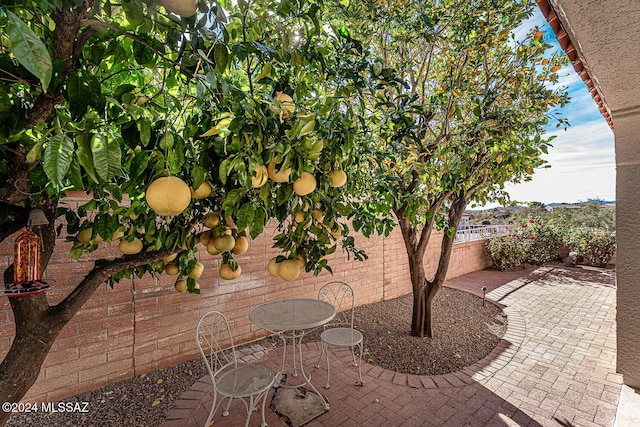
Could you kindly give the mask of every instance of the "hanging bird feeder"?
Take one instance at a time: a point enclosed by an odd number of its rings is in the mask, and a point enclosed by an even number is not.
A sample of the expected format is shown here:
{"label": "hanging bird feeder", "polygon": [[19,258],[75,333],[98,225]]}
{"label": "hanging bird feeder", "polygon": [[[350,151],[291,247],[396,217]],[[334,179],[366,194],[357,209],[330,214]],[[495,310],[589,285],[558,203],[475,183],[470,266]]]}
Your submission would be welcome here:
{"label": "hanging bird feeder", "polygon": [[44,212],[40,209],[33,209],[30,213],[26,229],[17,237],[14,243],[14,272],[13,283],[9,283],[5,284],[5,295],[10,297],[34,295],[46,291],[50,286],[42,280],[41,264],[42,250],[42,238],[31,229],[34,227],[49,224]]}

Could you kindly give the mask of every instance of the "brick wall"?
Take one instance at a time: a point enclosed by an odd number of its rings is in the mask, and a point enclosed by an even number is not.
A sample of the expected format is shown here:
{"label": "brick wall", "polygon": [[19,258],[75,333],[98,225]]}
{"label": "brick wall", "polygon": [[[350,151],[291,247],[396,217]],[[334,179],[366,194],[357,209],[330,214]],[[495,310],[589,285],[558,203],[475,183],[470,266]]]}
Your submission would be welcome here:
{"label": "brick wall", "polygon": [[[297,281],[285,282],[268,274],[267,261],[279,253],[271,247],[275,229],[269,227],[263,235],[252,241],[248,252],[236,258],[243,271],[239,279],[228,281],[220,280],[217,274],[220,258],[211,256],[200,246],[199,258],[206,268],[200,280],[201,295],[179,294],[173,290],[174,276],[161,275],[157,280],[149,276],[121,282],[112,289],[106,285],[102,286],[61,332],[44,364],[37,381],[25,399],[60,400],[69,396],[197,357],[194,335],[195,326],[200,315],[214,308],[227,314],[237,343],[250,341],[263,336],[264,332],[249,322],[247,315],[251,307],[268,300],[290,297],[316,297],[320,286],[330,280],[344,280],[355,288],[357,305],[398,297],[411,292],[405,247],[398,229],[387,238],[377,237],[369,239],[357,235],[357,246],[368,254],[369,259],[363,262],[350,260],[339,248],[331,257],[330,264],[335,274],[324,272],[317,277],[303,272]],[[46,295],[50,304],[55,304],[67,295],[92,267],[95,259],[119,256],[116,247],[103,243],[99,250],[74,262],[69,256],[70,243],[64,242],[62,235],[44,277],[53,285]],[[482,241],[455,244],[448,278],[490,267]],[[7,352],[14,333],[13,317],[7,297],[0,299],[0,358]],[[440,235],[434,231],[425,261],[428,275],[435,270]],[[12,261],[13,239],[0,243],[0,272]]]}

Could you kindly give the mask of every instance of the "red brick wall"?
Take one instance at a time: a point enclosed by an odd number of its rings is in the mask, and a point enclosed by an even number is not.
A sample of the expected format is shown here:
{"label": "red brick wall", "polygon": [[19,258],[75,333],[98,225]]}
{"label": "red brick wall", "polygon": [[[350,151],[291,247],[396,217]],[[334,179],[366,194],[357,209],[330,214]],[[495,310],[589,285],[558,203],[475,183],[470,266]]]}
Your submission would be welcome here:
{"label": "red brick wall", "polygon": [[[200,280],[201,295],[179,294],[172,289],[175,276],[161,275],[157,280],[149,276],[116,284],[113,289],[106,285],[100,288],[61,332],[43,366],[38,380],[25,398],[56,400],[153,370],[159,369],[197,357],[194,335],[195,326],[200,315],[212,309],[224,312],[229,319],[236,341],[240,343],[258,338],[265,333],[249,322],[247,315],[251,307],[268,300],[290,297],[315,297],[320,286],[330,280],[344,280],[354,287],[358,305],[397,297],[411,292],[406,253],[401,235],[397,230],[387,238],[377,237],[369,239],[357,236],[357,246],[368,254],[369,260],[362,262],[351,260],[339,248],[331,257],[330,264],[334,272],[333,276],[326,271],[316,277],[304,272],[297,281],[285,282],[267,273],[267,261],[279,253],[271,247],[275,230],[271,228],[252,242],[249,252],[236,258],[243,271],[240,278],[232,281],[220,280],[217,274],[220,258],[211,256],[200,246],[199,258],[206,268]],[[70,292],[92,267],[95,259],[120,255],[116,248],[103,243],[101,249],[74,262],[69,256],[70,244],[64,241],[62,236],[44,276],[53,285],[46,295],[50,304],[55,304]],[[484,241],[455,244],[448,277],[454,277],[491,266],[484,249]],[[0,299],[0,358],[7,352],[14,333],[13,319],[7,297]],[[441,234],[434,232],[425,260],[428,275],[433,273]],[[12,261],[13,239],[0,243],[0,272]]]}

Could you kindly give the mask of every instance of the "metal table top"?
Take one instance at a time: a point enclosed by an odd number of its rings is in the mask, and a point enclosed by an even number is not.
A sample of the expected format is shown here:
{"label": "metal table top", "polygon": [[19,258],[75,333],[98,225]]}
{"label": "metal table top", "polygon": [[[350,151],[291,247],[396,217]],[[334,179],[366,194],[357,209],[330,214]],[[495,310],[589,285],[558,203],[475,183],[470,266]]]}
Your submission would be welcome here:
{"label": "metal table top", "polygon": [[328,302],[316,299],[282,299],[263,303],[251,309],[248,316],[251,322],[264,329],[275,332],[280,331],[303,330],[315,328],[323,325],[331,321],[336,316],[336,309]]}

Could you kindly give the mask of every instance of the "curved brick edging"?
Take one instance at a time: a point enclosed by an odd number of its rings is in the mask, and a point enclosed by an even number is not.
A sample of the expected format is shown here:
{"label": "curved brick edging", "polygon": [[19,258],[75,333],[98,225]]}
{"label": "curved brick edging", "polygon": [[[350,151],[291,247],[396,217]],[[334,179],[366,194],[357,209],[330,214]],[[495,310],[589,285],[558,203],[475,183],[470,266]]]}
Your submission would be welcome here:
{"label": "curved brick edging", "polygon": [[[386,369],[366,363],[362,367],[362,375],[371,378],[388,381],[396,385],[417,388],[424,388],[431,389],[436,388],[459,387],[488,379],[505,366],[514,356],[522,344],[526,331],[526,326],[523,318],[517,311],[508,307],[503,307],[503,311],[507,316],[507,329],[503,337],[492,351],[482,359],[465,369],[447,374],[441,375],[420,375],[401,373]],[[348,361],[350,355],[348,354],[344,357]]]}
{"label": "curved brick edging", "polygon": [[[366,363],[362,364],[362,374],[364,378],[368,378],[386,381],[398,386],[429,389],[460,387],[487,380],[510,362],[522,344],[526,331],[526,327],[523,317],[515,310],[508,307],[503,307],[503,311],[507,317],[507,329],[504,335],[492,352],[479,361],[464,370],[442,375],[417,375],[400,373]],[[196,424],[204,423],[203,414],[208,414],[211,403],[211,380],[208,374],[199,380],[177,400],[173,407],[167,414],[166,420],[162,423],[160,427],[179,427]],[[269,359],[279,362],[281,355],[277,349],[264,347],[254,344],[247,348],[245,358],[254,361],[263,361]],[[305,344],[305,353],[311,358],[316,358],[321,350],[320,342]],[[333,354],[347,365],[351,363],[351,353],[345,349],[340,349]]]}

